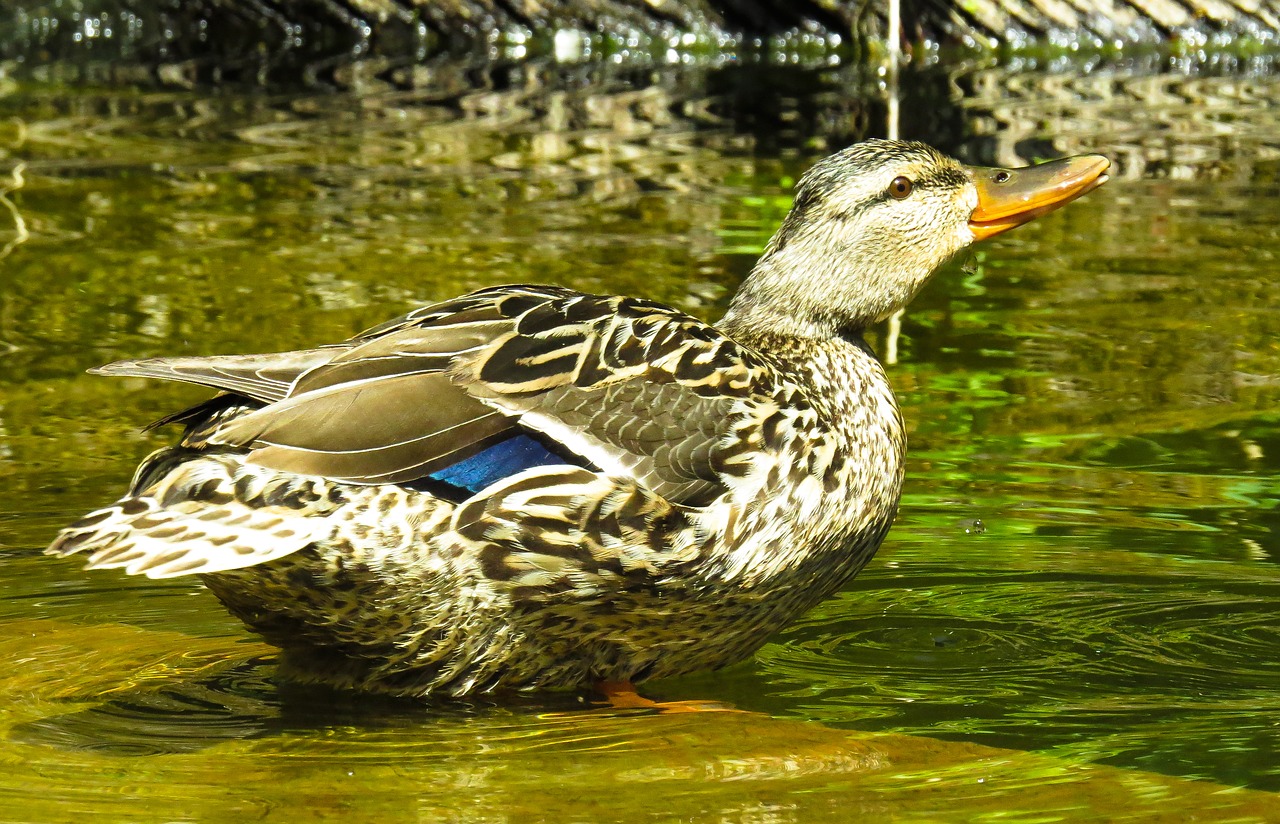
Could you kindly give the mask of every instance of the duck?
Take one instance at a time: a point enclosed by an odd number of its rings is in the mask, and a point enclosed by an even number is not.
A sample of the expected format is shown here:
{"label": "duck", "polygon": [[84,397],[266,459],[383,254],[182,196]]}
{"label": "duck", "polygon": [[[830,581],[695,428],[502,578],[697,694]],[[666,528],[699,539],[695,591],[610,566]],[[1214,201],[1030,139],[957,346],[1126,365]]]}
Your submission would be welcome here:
{"label": "duck", "polygon": [[282,679],[395,696],[462,698],[492,693],[583,688],[621,697],[646,680],[719,669],[748,658],[774,634],[838,590],[871,560],[895,517],[902,488],[906,432],[886,371],[863,337],[868,328],[905,307],[944,263],[966,248],[1052,211],[1105,183],[1110,161],[1090,154],[1010,170],[965,165],[923,143],[872,139],[818,161],[798,182],[792,207],[716,324],[653,301],[542,285],[502,285],[424,306],[344,341],[281,353],[148,358],[113,362],[90,372],[195,383],[217,393],[152,425],[182,425],[182,437],[143,460],[123,497],[64,528],[45,552],[55,556],[86,555],[89,567],[157,578],[195,576],[235,616],[279,650],[278,673]]}

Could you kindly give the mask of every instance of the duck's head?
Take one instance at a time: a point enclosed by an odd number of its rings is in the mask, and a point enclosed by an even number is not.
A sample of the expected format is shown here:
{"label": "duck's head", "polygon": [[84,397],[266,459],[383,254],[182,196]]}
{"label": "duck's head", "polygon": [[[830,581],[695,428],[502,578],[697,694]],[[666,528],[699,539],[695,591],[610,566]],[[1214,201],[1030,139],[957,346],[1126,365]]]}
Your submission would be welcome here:
{"label": "duck's head", "polygon": [[1019,169],[968,167],[920,142],[870,140],[850,147],[819,162],[799,182],[794,205],[732,303],[724,322],[728,328],[770,329],[791,335],[826,336],[856,332],[904,307],[942,264],[972,243],[1001,233],[1059,207],[1105,183],[1110,162],[1100,155],[1079,156]]}

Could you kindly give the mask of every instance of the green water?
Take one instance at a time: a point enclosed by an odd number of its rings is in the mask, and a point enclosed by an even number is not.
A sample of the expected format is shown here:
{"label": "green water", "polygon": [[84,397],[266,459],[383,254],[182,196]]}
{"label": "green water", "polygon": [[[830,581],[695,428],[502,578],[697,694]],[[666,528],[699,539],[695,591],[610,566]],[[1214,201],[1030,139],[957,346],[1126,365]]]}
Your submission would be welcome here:
{"label": "green water", "polygon": [[139,426],[202,395],[188,387],[84,376],[83,369],[120,357],[291,349],[343,338],[412,306],[494,283],[532,281],[651,297],[714,319],[787,206],[789,184],[814,158],[883,127],[884,95],[873,75],[759,69],[621,74],[555,66],[497,75],[438,66],[329,93],[111,88],[0,79],[0,471],[0,820],[702,821],[997,820],[1267,820],[1280,805],[1280,537],[1280,295],[1280,82],[1268,75],[1149,75],[1112,68],[1084,76],[972,66],[907,78],[903,131],[982,163],[1096,150],[1117,160],[1115,180],[1069,208],[994,241],[942,273],[907,313],[891,374],[912,436],[903,511],[878,557],[857,580],[738,668],[647,687],[654,698],[716,701],[746,712],[670,715],[598,710],[576,695],[535,696],[513,705],[393,702],[295,689],[273,681],[272,655],[193,582],[136,580],[39,555],[60,526],[121,493],[138,459],[168,438]]}

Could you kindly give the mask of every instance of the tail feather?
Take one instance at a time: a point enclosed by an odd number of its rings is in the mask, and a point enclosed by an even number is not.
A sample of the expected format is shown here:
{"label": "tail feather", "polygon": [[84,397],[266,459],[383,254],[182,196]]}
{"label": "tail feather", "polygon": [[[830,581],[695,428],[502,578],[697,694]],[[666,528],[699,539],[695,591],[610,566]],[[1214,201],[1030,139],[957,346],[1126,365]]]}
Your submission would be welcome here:
{"label": "tail feather", "polygon": [[305,517],[275,508],[257,510],[234,502],[190,513],[163,509],[151,498],[127,498],[91,514],[63,530],[45,553],[60,556],[90,552],[87,569],[123,568],[128,574],[144,574],[151,578],[167,578],[190,574],[218,572],[251,566],[288,555],[326,536],[330,530],[323,519]]}
{"label": "tail feather", "polygon": [[[335,506],[309,487],[320,479],[290,479],[292,483],[283,483],[270,471],[244,466],[236,456],[203,457],[179,465],[156,482],[108,506],[93,512],[62,530],[45,553],[62,557],[87,553],[89,569],[121,568],[130,574],[143,574],[154,579],[217,572],[253,566],[288,555],[331,535],[334,526],[323,516]],[[166,461],[171,456],[163,450],[143,465]]]}

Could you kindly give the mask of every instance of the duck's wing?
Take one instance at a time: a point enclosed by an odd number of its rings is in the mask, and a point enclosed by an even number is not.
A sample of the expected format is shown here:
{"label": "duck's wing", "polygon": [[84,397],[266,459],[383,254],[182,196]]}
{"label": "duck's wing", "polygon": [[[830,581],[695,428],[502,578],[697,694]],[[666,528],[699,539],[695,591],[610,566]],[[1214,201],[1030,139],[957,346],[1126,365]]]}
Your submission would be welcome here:
{"label": "duck's wing", "polygon": [[699,503],[723,490],[723,475],[741,445],[730,432],[767,370],[730,338],[698,320],[663,305],[629,298],[585,296],[535,307],[522,315],[510,331],[484,348],[455,356],[449,372],[455,383],[486,404],[518,419],[521,427],[560,444],[609,474],[630,477],[676,502]]}
{"label": "duck's wing", "polygon": [[712,327],[668,307],[646,301],[533,287],[502,287],[476,293],[424,309],[353,339],[354,345],[296,378],[287,398],[218,425],[208,443],[249,448],[251,464],[357,483],[395,483],[417,479],[468,457],[502,439],[528,433],[611,474],[628,476],[674,501],[694,503],[716,492],[734,447],[730,433],[738,406],[752,394],[760,370],[750,354]]}
{"label": "duck's wing", "polygon": [[[461,328],[475,309],[505,311],[510,314],[531,303],[577,294],[569,290],[557,287],[527,286],[483,290],[463,297],[423,307],[369,329],[349,340],[312,349],[263,354],[144,358],[118,361],[90,369],[88,373],[97,375],[142,377],[186,382],[218,389],[266,404],[277,402],[306,390],[297,386],[300,378],[359,346],[399,330],[452,318]],[[328,373],[331,380],[344,373],[336,371]]]}
{"label": "duck's wing", "polygon": [[180,381],[217,388],[264,403],[272,403],[286,398],[300,375],[330,360],[352,345],[338,345],[314,349],[270,354],[149,358],[118,361],[88,370],[92,374],[115,376],[131,376]]}

